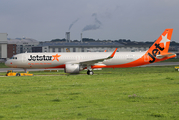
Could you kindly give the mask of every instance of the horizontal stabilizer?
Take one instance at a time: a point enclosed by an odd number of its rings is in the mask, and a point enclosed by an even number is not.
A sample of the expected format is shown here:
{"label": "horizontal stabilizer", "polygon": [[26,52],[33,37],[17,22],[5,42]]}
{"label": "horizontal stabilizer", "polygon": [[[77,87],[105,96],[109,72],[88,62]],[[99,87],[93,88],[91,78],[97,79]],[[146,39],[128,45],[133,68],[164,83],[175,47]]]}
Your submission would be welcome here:
{"label": "horizontal stabilizer", "polygon": [[165,57],[170,57],[174,55],[176,56],[176,54],[174,53],[163,53],[155,56],[157,57],[155,58],[161,59]]}

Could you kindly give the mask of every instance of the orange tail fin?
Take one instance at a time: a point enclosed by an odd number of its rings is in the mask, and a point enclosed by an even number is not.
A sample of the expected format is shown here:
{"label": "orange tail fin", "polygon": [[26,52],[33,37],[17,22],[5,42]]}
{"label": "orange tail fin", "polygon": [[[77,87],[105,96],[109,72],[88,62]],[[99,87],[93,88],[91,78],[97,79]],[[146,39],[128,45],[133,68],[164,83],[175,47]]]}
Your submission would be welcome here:
{"label": "orange tail fin", "polygon": [[157,55],[165,54],[168,53],[170,42],[172,35],[173,29],[165,29],[165,30],[162,34],[155,42],[149,49],[147,52],[147,53],[151,59],[150,60],[149,62],[152,63],[154,62]]}

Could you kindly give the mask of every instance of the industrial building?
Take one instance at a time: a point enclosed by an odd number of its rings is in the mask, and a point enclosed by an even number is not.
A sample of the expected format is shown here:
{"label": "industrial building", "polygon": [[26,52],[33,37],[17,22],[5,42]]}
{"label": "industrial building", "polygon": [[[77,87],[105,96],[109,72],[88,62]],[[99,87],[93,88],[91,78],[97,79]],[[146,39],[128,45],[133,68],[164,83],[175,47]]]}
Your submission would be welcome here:
{"label": "industrial building", "polygon": [[35,46],[36,46],[40,43],[38,41],[30,38],[17,38],[15,39],[10,39],[6,40],[8,41],[8,44],[16,44],[16,54],[28,52],[32,52],[32,47]]}
{"label": "industrial building", "polygon": [[116,42],[72,42],[68,43],[62,42],[45,42],[47,43],[42,43],[35,47],[32,47],[32,52],[66,52],[67,50],[67,49],[71,52],[104,52],[106,49],[109,52],[115,50],[113,49],[118,48],[118,51],[144,51],[148,49],[149,47],[149,45],[141,47],[136,46],[126,46],[120,43]]}
{"label": "industrial building", "polygon": [[70,52],[96,52],[94,51],[102,52],[106,50],[108,51],[112,51],[116,48],[122,47],[123,45],[119,43],[111,42],[112,43],[100,42],[90,42],[86,43],[82,42],[84,43],[78,42],[73,42],[67,43],[63,42],[59,43],[61,42],[50,42],[48,43],[43,43],[37,46],[32,48],[32,52],[66,52],[67,48]]}
{"label": "industrial building", "polygon": [[0,33],[0,59],[3,60],[1,59],[6,59],[7,57],[7,42],[8,44],[7,39],[7,35],[9,34],[5,33]]}
{"label": "industrial building", "polygon": [[16,55],[16,44],[8,44],[7,47],[7,58],[10,58],[14,55]]}

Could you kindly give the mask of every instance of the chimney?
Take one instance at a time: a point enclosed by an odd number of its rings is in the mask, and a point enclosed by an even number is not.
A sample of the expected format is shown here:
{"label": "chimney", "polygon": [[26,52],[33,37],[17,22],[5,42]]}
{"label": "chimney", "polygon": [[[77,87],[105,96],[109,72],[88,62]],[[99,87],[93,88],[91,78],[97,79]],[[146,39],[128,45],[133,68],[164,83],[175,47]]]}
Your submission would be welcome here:
{"label": "chimney", "polygon": [[81,35],[81,44],[83,42],[82,39],[82,32]]}
{"label": "chimney", "polygon": [[66,42],[70,42],[70,32],[66,32]]}

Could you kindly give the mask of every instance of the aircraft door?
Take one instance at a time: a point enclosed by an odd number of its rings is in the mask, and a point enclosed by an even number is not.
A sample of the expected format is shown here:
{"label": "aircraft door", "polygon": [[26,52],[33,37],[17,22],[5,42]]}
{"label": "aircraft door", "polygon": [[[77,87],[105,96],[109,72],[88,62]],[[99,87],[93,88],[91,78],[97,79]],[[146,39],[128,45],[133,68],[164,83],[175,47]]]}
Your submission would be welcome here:
{"label": "aircraft door", "polygon": [[81,60],[81,56],[76,56],[76,60],[79,60],[77,61]]}
{"label": "aircraft door", "polygon": [[25,63],[26,62],[28,58],[27,59],[27,55],[22,55],[22,62]]}

